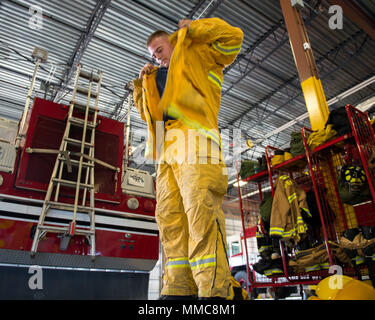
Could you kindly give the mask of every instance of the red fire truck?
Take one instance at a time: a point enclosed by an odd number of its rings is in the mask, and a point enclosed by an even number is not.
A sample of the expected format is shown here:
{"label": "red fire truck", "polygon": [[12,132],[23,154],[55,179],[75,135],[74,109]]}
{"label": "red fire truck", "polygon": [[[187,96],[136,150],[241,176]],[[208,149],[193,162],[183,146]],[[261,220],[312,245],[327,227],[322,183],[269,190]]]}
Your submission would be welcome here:
{"label": "red fire truck", "polygon": [[[39,98],[35,98],[31,109],[26,116],[24,135],[18,146],[14,145],[18,130],[18,123],[0,118],[0,299],[128,299],[147,299],[149,274],[158,260],[159,240],[154,214],[155,206],[155,193],[153,177],[147,172],[130,168],[123,170],[124,156],[124,123],[98,115],[95,133],[95,158],[116,168],[116,172],[95,161],[95,256],[90,255],[90,244],[87,237],[79,234],[67,235],[59,233],[48,232],[40,239],[36,253],[32,256],[31,248],[57,154],[31,152],[39,148],[54,150],[58,149],[65,130],[69,107]],[[50,209],[44,221],[46,225],[63,226],[70,220],[68,211],[57,209]],[[87,213],[77,211],[76,220],[76,228],[86,229],[89,225]],[[65,204],[73,202],[72,194],[61,186],[60,194]]]}

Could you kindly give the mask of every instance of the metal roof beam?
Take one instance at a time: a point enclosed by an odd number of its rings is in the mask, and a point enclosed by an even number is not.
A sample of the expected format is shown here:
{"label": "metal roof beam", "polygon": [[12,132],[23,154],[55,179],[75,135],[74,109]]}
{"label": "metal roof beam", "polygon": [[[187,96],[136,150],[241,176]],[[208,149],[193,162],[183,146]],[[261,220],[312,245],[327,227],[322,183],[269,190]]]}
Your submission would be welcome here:
{"label": "metal roof beam", "polygon": [[187,16],[187,19],[193,19],[193,17],[199,10],[203,5],[204,4],[206,0],[200,0],[191,11]]}
{"label": "metal roof beam", "polygon": [[56,103],[61,99],[64,90],[65,90],[73,76],[75,70],[75,66],[79,63],[97,28],[105,13],[111,1],[112,0],[98,0],[96,5],[86,25],[86,27],[76,45],[74,50],[69,59],[67,63],[70,67],[65,72],[64,76],[64,80],[61,82],[62,88],[61,90],[57,90],[53,99]]}
{"label": "metal roof beam", "polygon": [[209,18],[210,16],[214,14],[214,13],[223,2],[225,0],[216,0],[216,2],[205,15],[205,18]]}
{"label": "metal roof beam", "polygon": [[[296,75],[290,79],[271,92],[265,97],[262,99],[256,104],[252,104],[247,110],[237,117],[230,122],[228,123],[227,128],[230,124],[231,125],[237,121],[247,113],[251,111],[256,105],[260,105],[265,102],[282,89],[286,87],[289,83],[291,83],[297,79],[299,75]],[[358,32],[339,44],[333,49],[320,58],[316,62],[318,65],[328,58],[329,54],[335,53],[344,47],[355,39],[363,33],[362,31],[358,31]],[[288,101],[287,103],[291,102],[302,94],[301,90],[296,96],[289,100]],[[342,65],[335,69],[335,71],[336,71],[345,67],[345,64],[342,64]],[[284,103],[281,107],[277,108],[274,112],[270,114],[270,116],[280,109],[282,107],[286,105]],[[249,71],[251,71],[256,67],[252,67],[254,68]],[[322,79],[325,77],[321,77]]]}
{"label": "metal roof beam", "polygon": [[[354,54],[349,57],[345,62],[331,70],[328,71],[323,75],[319,78],[322,80],[326,78],[346,66],[354,59],[358,57],[359,57],[363,50],[364,45],[367,41],[369,37],[366,36],[361,45]],[[292,98],[265,117],[262,121],[266,120],[266,119],[285,106],[289,104],[298,97],[302,95],[302,91]],[[362,30],[358,33],[363,34]],[[338,46],[341,48],[344,46]]]}
{"label": "metal roof beam", "polygon": [[[234,62],[224,70],[224,74],[228,72],[236,63],[254,50],[259,44],[265,40],[272,34],[280,27],[285,25],[284,19],[280,19],[278,23],[273,26],[243,53],[238,55]],[[245,78],[251,73],[260,65],[265,61],[275,52],[279,49],[286,43],[288,42],[289,38],[285,27],[282,28],[285,32],[282,38],[276,47],[252,68],[246,72],[224,92],[221,94],[224,95],[229,91],[236,85]],[[310,24],[318,14],[318,11],[314,8],[310,8],[310,16],[306,20],[305,24],[306,26]]]}
{"label": "metal roof beam", "polygon": [[[288,82],[290,86],[291,86],[295,89],[296,89],[300,90],[300,86],[294,85],[292,79],[285,79],[278,75],[272,71],[267,69],[267,68],[260,66],[258,66],[259,69],[265,73],[271,76],[284,83]],[[252,61],[247,58],[243,59],[248,63],[254,66],[256,63]],[[294,79],[296,80],[296,76]]]}
{"label": "metal roof beam", "polygon": [[148,5],[144,3],[142,3],[137,0],[131,0],[131,1],[139,6],[144,8],[156,14],[167,21],[168,21],[173,24],[177,26],[179,21],[179,20],[172,18],[166,14],[165,14],[162,12],[154,10],[154,8],[150,5]]}
{"label": "metal roof beam", "polygon": [[239,54],[236,58],[234,62],[224,70],[224,74],[226,73],[249,54],[261,43],[265,40],[271,35],[279,28],[283,27],[284,31],[285,29],[285,24],[284,19],[280,19],[280,20],[276,22],[272,20],[262,12],[256,8],[252,6],[247,2],[242,0],[239,1],[248,7],[254,12],[255,12],[268,20],[273,23],[272,27],[268,30],[262,35],[252,44],[242,53]]}
{"label": "metal roof beam", "polygon": [[[324,79],[346,66],[355,58],[359,57],[363,50],[364,45],[368,41],[369,37],[367,35],[363,40],[360,46],[355,53],[348,58],[345,62],[340,65],[336,65],[334,69],[327,71],[320,79]],[[320,58],[316,63],[319,64],[328,57],[329,54],[334,53],[343,48],[352,41],[360,35],[362,35],[365,33],[363,31],[359,31],[353,35],[349,38],[344,41],[324,56]],[[280,106],[276,109],[271,112],[268,112],[266,116],[264,111],[262,118],[261,118],[256,121],[262,122],[266,120],[270,117],[274,115],[278,116],[277,112],[284,107],[288,105],[296,99],[302,95],[302,91],[300,91],[285,103]],[[232,123],[234,123],[240,119],[247,114],[243,114],[243,116],[238,117],[238,119]],[[246,138],[254,138],[245,133],[245,134]],[[258,106],[253,104],[251,109],[249,111]],[[291,123],[290,119],[288,123]],[[298,124],[298,120],[295,124]],[[305,117],[304,119],[300,121],[304,121]]]}
{"label": "metal roof beam", "polygon": [[235,61],[224,70],[224,75],[228,72],[237,64],[249,54],[259,45],[271,35],[280,27],[284,24],[284,20],[280,20],[276,25],[274,25],[262,35],[252,44],[242,53],[241,53],[236,57]]}
{"label": "metal roof beam", "polygon": [[362,10],[362,8],[352,1],[344,0],[330,0],[330,3],[334,5],[340,5],[343,10],[343,14],[360,28],[366,32],[374,41],[375,39],[375,22],[366,12]]}

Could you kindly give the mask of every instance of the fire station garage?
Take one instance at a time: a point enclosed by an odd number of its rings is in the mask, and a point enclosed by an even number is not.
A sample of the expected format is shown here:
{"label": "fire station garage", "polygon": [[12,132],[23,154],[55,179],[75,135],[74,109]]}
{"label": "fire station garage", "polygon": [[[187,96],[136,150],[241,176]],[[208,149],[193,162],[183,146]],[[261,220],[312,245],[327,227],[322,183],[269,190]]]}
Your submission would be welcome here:
{"label": "fire station garage", "polygon": [[36,0],[0,0],[0,300],[216,300],[288,300],[375,300],[375,2],[371,0]]}

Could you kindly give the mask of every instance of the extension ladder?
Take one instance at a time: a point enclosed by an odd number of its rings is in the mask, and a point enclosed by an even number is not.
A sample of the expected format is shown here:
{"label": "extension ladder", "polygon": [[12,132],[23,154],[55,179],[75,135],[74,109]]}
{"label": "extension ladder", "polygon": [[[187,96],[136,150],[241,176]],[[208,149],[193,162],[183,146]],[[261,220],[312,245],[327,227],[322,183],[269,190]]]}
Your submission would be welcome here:
{"label": "extension ladder", "polygon": [[[102,78],[102,72],[95,73],[82,70],[82,65],[78,64],[77,69],[71,103],[66,121],[66,126],[60,146],[59,150],[56,150],[57,156],[50,180],[40,216],[35,232],[31,249],[31,256],[34,256],[37,251],[39,242],[48,232],[54,233],[63,234],[60,245],[60,249],[65,250],[69,243],[71,237],[75,235],[84,235],[88,241],[90,246],[90,255],[93,260],[95,257],[95,205],[94,164],[97,160],[94,158],[95,136],[95,129],[97,124],[98,102]],[[45,219],[50,209],[55,209],[68,211],[72,214],[67,225],[54,225],[49,222],[45,223]],[[61,186],[70,189],[74,194],[74,203],[66,203],[61,201]],[[77,227],[76,221],[77,217],[77,213],[87,213],[89,218],[89,228]],[[78,127],[78,135],[82,135],[79,140],[76,136],[72,137],[71,134],[73,127]],[[79,93],[81,97],[86,98],[86,103],[82,102],[77,99]],[[87,86],[81,87],[83,81],[88,80]],[[72,167],[76,167],[77,174],[72,174]],[[73,178],[69,179],[63,177],[64,173],[67,176],[73,176]],[[94,106],[92,106],[91,98],[94,98]],[[84,114],[84,118],[76,116],[80,114]],[[88,196],[89,205],[86,205]],[[43,150],[39,152],[48,152]]]}

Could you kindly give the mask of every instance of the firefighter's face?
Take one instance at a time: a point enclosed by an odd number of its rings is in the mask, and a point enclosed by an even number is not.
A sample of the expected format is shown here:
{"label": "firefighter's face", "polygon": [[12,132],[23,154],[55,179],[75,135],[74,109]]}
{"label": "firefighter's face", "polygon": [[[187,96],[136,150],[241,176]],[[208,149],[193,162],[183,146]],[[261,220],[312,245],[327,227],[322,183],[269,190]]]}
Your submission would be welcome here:
{"label": "firefighter's face", "polygon": [[157,62],[160,66],[167,67],[169,66],[170,60],[173,52],[173,48],[174,48],[170,43],[168,37],[169,36],[161,36],[153,39],[150,44],[149,43],[148,49],[151,55]]}

